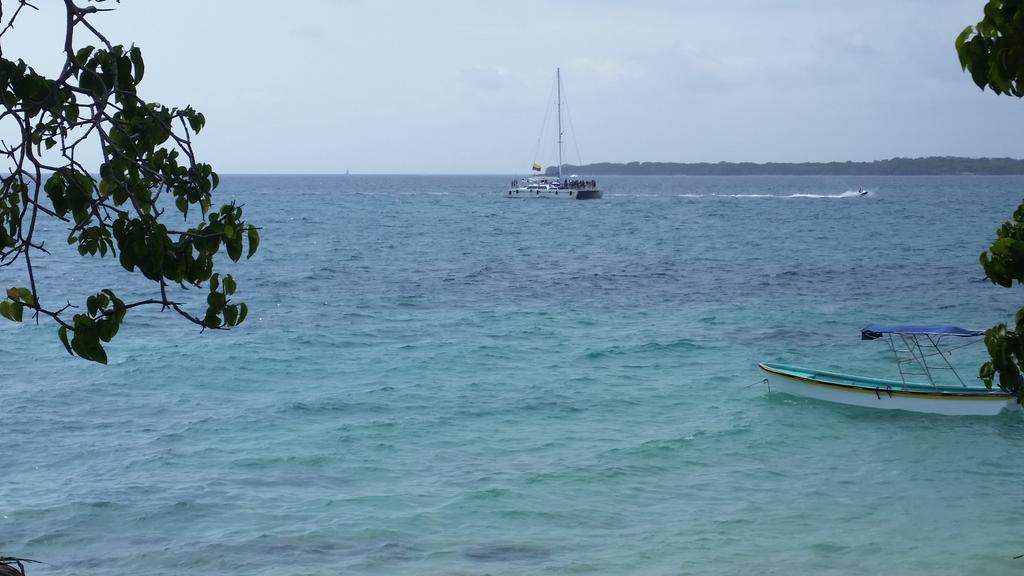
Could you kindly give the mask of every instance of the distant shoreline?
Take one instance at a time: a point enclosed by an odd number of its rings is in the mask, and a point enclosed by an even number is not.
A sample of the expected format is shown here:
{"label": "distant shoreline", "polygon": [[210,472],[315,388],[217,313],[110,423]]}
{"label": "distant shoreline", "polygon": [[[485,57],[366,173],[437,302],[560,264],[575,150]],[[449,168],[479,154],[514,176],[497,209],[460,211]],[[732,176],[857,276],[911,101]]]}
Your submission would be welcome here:
{"label": "distant shoreline", "polygon": [[[1024,175],[1024,160],[1011,158],[971,158],[947,157],[897,158],[864,162],[845,161],[841,162],[767,163],[740,162],[694,163],[649,162],[601,163],[563,166],[563,174],[576,173],[587,175],[688,175],[694,176],[717,175],[733,176],[750,175],[821,175],[844,176],[955,175]],[[547,167],[545,174],[557,175],[557,167]]]}

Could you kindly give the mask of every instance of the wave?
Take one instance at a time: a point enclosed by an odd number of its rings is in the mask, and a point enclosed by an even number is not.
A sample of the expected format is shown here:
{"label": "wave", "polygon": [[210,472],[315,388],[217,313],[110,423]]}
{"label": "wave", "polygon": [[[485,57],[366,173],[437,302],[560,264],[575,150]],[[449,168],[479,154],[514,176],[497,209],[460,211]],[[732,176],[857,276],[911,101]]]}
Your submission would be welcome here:
{"label": "wave", "polygon": [[798,198],[796,197],[805,198],[854,198],[873,195],[873,193],[869,191],[859,191],[851,190],[838,194],[794,194],[785,197]]}
{"label": "wave", "polygon": [[598,359],[607,357],[628,356],[647,353],[656,354],[667,354],[700,349],[701,345],[697,342],[687,339],[677,339],[666,343],[654,342],[625,346],[615,345],[601,349],[589,350],[583,356],[588,359]]}
{"label": "wave", "polygon": [[721,198],[838,198],[853,198],[874,196],[874,193],[870,191],[855,191],[851,190],[838,194],[825,194],[797,193],[786,195],[764,194],[694,194],[690,193],[684,194],[677,194],[677,197],[690,198],[718,197]]}

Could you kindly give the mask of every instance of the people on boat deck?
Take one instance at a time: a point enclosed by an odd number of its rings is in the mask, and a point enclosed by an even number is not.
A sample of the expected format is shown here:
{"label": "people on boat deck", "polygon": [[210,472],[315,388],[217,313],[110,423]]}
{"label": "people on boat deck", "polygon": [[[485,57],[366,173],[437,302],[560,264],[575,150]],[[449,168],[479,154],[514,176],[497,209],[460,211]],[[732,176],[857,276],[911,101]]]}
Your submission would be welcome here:
{"label": "people on boat deck", "polygon": [[574,189],[591,188],[596,188],[596,181],[592,180],[571,180],[563,179],[562,188]]}
{"label": "people on boat deck", "polygon": [[[577,189],[596,188],[596,180],[575,180],[563,179],[560,184],[556,179],[553,184],[554,188],[569,189]],[[511,182],[511,189],[516,189],[530,184],[530,180],[523,181],[519,179],[513,179]]]}

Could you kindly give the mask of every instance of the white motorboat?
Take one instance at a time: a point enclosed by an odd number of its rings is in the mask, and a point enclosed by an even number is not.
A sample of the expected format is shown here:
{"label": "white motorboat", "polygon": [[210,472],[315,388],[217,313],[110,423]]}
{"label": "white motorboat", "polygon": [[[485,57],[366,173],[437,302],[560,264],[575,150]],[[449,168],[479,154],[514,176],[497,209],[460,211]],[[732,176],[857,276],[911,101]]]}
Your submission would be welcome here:
{"label": "white motorboat", "polygon": [[[771,391],[845,404],[885,409],[894,409],[948,415],[994,415],[1006,409],[1019,409],[1018,399],[1009,392],[965,383],[949,360],[949,352],[977,340],[985,332],[942,325],[873,325],[862,329],[862,339],[871,340],[886,338],[895,356],[901,380],[881,379],[765,362],[758,365],[766,374],[765,382]],[[950,374],[948,383],[941,382],[940,373]],[[966,343],[950,344],[951,339],[966,340]]]}

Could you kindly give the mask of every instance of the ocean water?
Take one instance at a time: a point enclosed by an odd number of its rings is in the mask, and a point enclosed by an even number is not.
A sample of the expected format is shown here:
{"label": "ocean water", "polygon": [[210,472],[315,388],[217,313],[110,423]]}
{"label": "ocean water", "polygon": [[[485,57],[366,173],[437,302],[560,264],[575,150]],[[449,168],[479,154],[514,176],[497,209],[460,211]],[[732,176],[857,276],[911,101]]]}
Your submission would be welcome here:
{"label": "ocean water", "polygon": [[[831,177],[602,178],[606,198],[590,202],[504,199],[507,177],[225,176],[219,198],[239,200],[264,232],[259,257],[233,268],[251,318],[237,331],[201,334],[170,313],[135,311],[109,350],[109,367],[68,358],[50,325],[0,323],[0,553],[42,560],[28,574],[392,575],[647,574],[1003,574],[1021,569],[1024,460],[1018,460],[1024,417],[956,418],[845,407],[766,393],[756,362],[772,360],[885,377],[897,376],[883,342],[860,342],[858,329],[874,322],[947,323],[980,328],[1012,318],[1023,293],[986,282],[976,259],[1024,195],[1024,177],[865,178],[854,183]],[[39,267],[55,298],[124,283],[115,263],[59,255]],[[956,351],[953,361],[973,378],[984,349]],[[4,286],[21,283],[17,270],[0,270]],[[61,247],[59,228],[44,231]]]}

